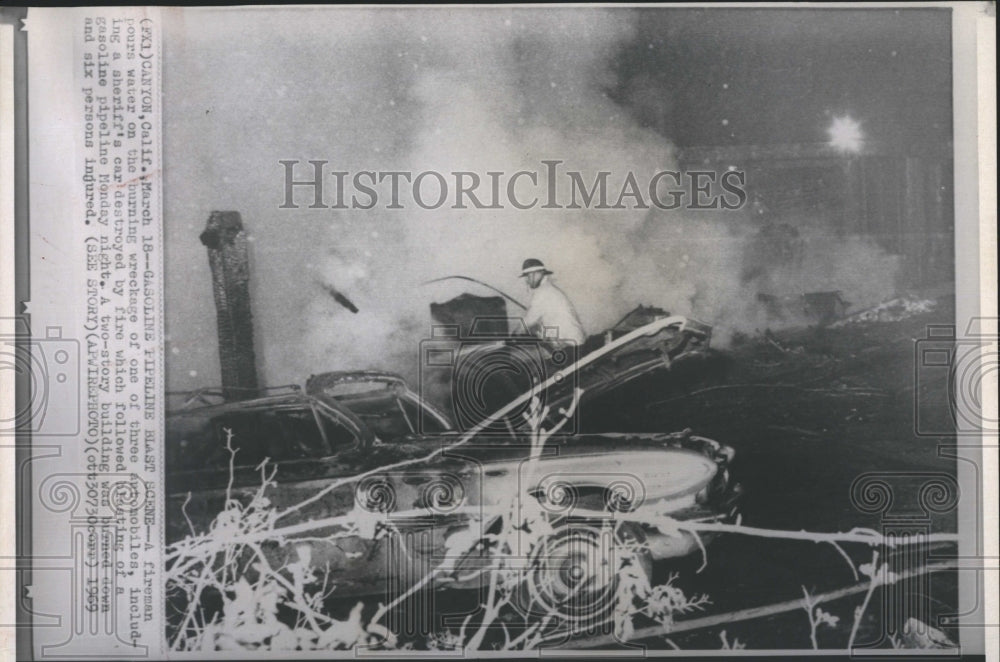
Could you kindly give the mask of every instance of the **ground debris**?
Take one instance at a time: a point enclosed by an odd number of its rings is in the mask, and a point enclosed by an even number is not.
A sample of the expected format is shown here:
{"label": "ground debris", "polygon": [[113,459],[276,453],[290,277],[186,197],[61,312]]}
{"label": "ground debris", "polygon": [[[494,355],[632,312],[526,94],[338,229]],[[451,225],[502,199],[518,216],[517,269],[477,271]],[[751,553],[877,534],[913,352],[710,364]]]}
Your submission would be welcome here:
{"label": "ground debris", "polygon": [[766,428],[775,431],[792,433],[803,436],[814,438],[822,437],[823,435],[819,432],[814,431],[793,426],[771,425]]}
{"label": "ground debris", "polygon": [[835,328],[853,324],[880,322],[893,322],[900,321],[919,314],[931,312],[936,308],[935,300],[923,298],[913,295],[906,295],[883,302],[873,307],[849,315],[829,325]]}

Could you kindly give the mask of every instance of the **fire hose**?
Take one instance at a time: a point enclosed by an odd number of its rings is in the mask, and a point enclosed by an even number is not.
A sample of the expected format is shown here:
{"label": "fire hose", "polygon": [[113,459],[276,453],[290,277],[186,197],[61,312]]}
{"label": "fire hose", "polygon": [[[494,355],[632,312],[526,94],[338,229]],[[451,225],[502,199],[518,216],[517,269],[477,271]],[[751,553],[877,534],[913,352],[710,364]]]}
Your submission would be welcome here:
{"label": "fire hose", "polygon": [[470,277],[459,275],[450,275],[423,282],[421,285],[428,285],[434,283],[453,279],[464,280],[476,283],[485,287],[499,294],[508,300],[521,308],[526,310],[527,306],[512,297],[501,290],[480,280]]}

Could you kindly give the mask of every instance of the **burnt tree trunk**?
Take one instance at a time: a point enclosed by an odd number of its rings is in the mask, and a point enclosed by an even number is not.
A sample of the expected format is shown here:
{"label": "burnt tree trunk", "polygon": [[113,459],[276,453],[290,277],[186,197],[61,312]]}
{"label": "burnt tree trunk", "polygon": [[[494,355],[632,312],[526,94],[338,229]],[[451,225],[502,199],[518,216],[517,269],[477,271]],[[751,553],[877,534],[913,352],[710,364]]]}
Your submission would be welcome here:
{"label": "burnt tree trunk", "polygon": [[258,390],[249,286],[249,264],[246,238],[239,213],[232,211],[212,212],[200,239],[207,248],[213,279],[213,291],[217,312],[218,338],[223,394],[228,401],[256,397]]}

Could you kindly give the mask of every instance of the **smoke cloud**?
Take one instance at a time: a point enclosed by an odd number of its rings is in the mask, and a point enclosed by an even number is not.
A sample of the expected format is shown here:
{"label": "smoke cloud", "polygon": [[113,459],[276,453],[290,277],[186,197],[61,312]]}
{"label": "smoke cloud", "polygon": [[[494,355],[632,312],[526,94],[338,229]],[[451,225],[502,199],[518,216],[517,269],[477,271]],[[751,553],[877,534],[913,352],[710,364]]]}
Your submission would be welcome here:
{"label": "smoke cloud", "polygon": [[[676,150],[668,139],[639,125],[607,92],[619,82],[613,59],[621,46],[636,38],[633,12],[619,9],[298,9],[285,11],[203,10],[210,20],[194,21],[191,10],[169,16],[165,72],[165,197],[167,260],[168,389],[184,389],[219,383],[211,276],[198,235],[212,209],[239,210],[252,242],[252,293],[259,367],[264,384],[301,383],[312,372],[379,367],[415,376],[420,341],[430,334],[429,302],[444,301],[464,291],[490,294],[468,283],[453,281],[422,287],[424,281],[455,273],[474,276],[526,301],[529,297],[517,275],[524,257],[542,258],[575,304],[588,333],[600,332],[642,302],[714,324],[722,341],[735,330],[753,330],[765,322],[755,298],[762,278],[746,278],[747,251],[757,230],[749,212],[569,209],[423,210],[411,204],[404,209],[277,209],[283,200],[283,159],[329,159],[329,171],[539,171],[541,160],[556,159],[591,178],[598,171],[612,171],[611,183],[632,171],[644,182],[660,170],[677,170]],[[897,263],[865,240],[832,235],[805,222],[801,223],[803,260],[767,272],[775,295],[839,289],[854,304],[874,303],[892,294]],[[357,307],[355,314],[330,294],[335,290]],[[569,200],[568,180],[560,180],[559,198]]]}

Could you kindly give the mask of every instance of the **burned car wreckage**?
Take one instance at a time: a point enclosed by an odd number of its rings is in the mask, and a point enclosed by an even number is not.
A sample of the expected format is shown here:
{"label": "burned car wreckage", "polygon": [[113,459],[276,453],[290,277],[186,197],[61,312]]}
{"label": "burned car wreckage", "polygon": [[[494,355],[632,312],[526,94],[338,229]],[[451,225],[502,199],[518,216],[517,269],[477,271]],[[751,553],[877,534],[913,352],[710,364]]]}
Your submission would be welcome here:
{"label": "burned car wreckage", "polygon": [[[439,334],[423,344],[419,395],[400,376],[376,371],[330,372],[311,376],[304,385],[259,390],[254,398],[226,401],[218,389],[192,392],[167,417],[168,544],[206,532],[231,499],[247,501],[261,489],[263,465],[274,467],[273,482],[265,492],[271,506],[285,514],[281,526],[356,517],[374,517],[383,536],[367,531],[326,539],[323,527],[262,544],[273,567],[304,560],[325,573],[340,595],[372,594],[412,585],[449,555],[448,539],[454,532],[476,526],[484,537],[496,525],[506,501],[516,494],[529,495],[554,522],[547,551],[527,580],[552,603],[562,603],[584,590],[595,600],[613,590],[614,578],[600,577],[601,520],[645,507],[678,521],[734,521],[740,488],[729,476],[732,448],[690,433],[597,433],[581,413],[640,376],[664,371],[708,347],[711,329],[702,323],[642,307],[580,348],[557,347],[516,333],[501,317],[452,315],[440,308],[433,312]],[[636,522],[621,530],[643,545],[645,563],[688,556],[706,541],[688,533]],[[533,402],[549,413],[541,426],[551,430],[560,416],[564,427],[547,439],[537,462],[530,462],[532,430],[526,420]],[[480,588],[481,577],[467,571],[477,562],[470,551],[434,584],[439,588]],[[470,298],[457,307],[467,311]]]}
{"label": "burned car wreckage", "polygon": [[[637,306],[606,331],[589,336],[581,346],[563,341],[554,344],[528,334],[521,318],[508,316],[504,300],[499,297],[481,297],[465,294],[444,303],[430,305],[434,324],[432,338],[421,343],[420,386],[422,395],[449,413],[456,426],[466,429],[480,422],[538,384],[546,385],[541,396],[554,416],[578,395],[578,411],[570,430],[580,432],[615,431],[621,409],[637,399],[648,398],[648,390],[664,391],[683,382],[689,372],[702,370],[704,365],[720,360],[709,348],[712,327],[687,317],[673,316],[658,307]],[[485,430],[507,432],[524,430],[526,404],[489,423]]]}

